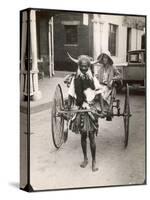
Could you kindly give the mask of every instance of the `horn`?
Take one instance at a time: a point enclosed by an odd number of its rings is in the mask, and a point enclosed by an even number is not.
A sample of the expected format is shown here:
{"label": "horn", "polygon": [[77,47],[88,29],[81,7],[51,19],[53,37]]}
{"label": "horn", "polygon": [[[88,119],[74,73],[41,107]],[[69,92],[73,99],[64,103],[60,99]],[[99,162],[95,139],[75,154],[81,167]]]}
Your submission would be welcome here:
{"label": "horn", "polygon": [[70,59],[77,64],[78,63],[78,59],[72,58],[68,52],[67,53],[67,54]]}
{"label": "horn", "polygon": [[94,61],[93,62],[93,58],[91,57],[89,57],[90,61],[90,64],[93,65],[99,62],[99,59]]}
{"label": "horn", "polygon": [[93,65],[99,62],[99,60],[95,60],[97,61],[91,61],[91,65]]}

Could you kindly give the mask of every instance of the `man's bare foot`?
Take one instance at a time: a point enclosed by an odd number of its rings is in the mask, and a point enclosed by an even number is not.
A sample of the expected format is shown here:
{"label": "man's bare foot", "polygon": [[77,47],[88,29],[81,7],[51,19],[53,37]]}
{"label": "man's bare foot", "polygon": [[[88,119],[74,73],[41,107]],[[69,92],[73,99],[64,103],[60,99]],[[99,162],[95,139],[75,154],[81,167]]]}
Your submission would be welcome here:
{"label": "man's bare foot", "polygon": [[88,159],[85,159],[80,165],[80,167],[85,168],[86,167],[88,163]]}
{"label": "man's bare foot", "polygon": [[96,166],[96,162],[94,160],[92,163],[92,171],[94,172],[99,170]]}

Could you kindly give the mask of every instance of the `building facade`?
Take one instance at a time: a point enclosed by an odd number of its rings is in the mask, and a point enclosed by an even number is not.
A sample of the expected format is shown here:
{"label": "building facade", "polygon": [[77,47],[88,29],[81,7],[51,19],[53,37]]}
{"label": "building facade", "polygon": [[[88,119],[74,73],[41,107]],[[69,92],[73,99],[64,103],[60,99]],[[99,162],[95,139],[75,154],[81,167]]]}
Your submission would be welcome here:
{"label": "building facade", "polygon": [[[109,50],[114,61],[117,64],[126,62],[127,56],[127,52],[130,50],[140,49],[145,47],[145,17],[139,16],[132,16],[105,14],[100,14],[77,12],[64,11],[46,10],[40,10],[36,9],[30,11],[30,31],[31,53],[32,61],[31,74],[33,70],[33,77],[36,77],[36,84],[37,82],[37,75],[40,75],[52,77],[55,73],[56,70],[75,71],[76,69],[76,65],[70,61],[67,55],[67,51],[75,58],[82,54],[89,55],[95,59],[104,51]],[[21,39],[21,51],[22,63],[21,67],[22,71],[26,71],[23,61],[25,52],[25,45],[26,35],[25,31],[27,31],[26,25],[26,21],[21,16],[21,32],[22,30]]]}
{"label": "building facade", "polygon": [[[115,63],[119,63],[126,62],[127,52],[129,50],[141,49],[142,43],[142,37],[144,33],[144,28],[145,26],[144,21],[144,17],[135,17],[118,15],[100,14],[95,14],[72,12],[64,12],[53,15],[53,36],[54,46],[52,50],[54,55],[54,70],[68,70],[74,71],[75,67],[73,63],[72,64],[67,56],[66,52],[68,52],[75,58],[82,54],[88,55],[96,59],[101,52],[105,50],[109,50]],[[37,14],[37,33],[39,40],[37,41],[38,45],[38,58],[45,61],[45,69],[44,67],[45,74],[49,74],[49,69],[48,65],[49,59],[49,53],[50,45],[48,33],[49,31],[49,22],[52,16],[48,15],[44,15],[40,13]]]}

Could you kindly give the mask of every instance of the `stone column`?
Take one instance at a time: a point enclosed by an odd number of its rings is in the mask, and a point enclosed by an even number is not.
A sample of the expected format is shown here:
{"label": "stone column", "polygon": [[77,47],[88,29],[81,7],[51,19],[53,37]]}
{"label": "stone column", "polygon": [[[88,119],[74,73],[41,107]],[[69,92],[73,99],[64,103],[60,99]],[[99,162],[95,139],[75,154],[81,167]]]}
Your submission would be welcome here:
{"label": "stone column", "polygon": [[39,91],[38,82],[38,71],[39,73],[37,62],[37,37],[36,33],[37,35],[36,28],[36,12],[35,10],[31,10],[30,13],[30,39],[31,55],[32,67],[30,73],[30,92],[32,96],[32,100],[37,100],[41,98],[41,92]]}
{"label": "stone column", "polygon": [[[34,10],[30,11],[30,20],[27,19],[27,11],[24,11],[22,15],[22,23],[21,50],[21,70],[20,75],[21,73],[20,88],[20,96],[21,100],[25,100],[28,95],[28,73],[27,68],[29,67],[30,69],[30,96],[32,100],[36,100],[41,98],[41,92],[39,91],[38,84],[38,75],[37,56],[37,46],[36,27],[36,14]],[[30,35],[28,35],[28,36],[30,39],[30,41],[27,41],[27,31],[27,26],[30,26]],[[30,48],[31,49],[27,49],[28,53],[30,50],[30,57],[28,58],[24,56],[26,56],[26,48]],[[29,60],[30,62],[30,66],[25,66],[25,65],[29,65]],[[27,45],[27,42],[29,42],[29,45]]]}
{"label": "stone column", "polygon": [[49,76],[51,77],[55,74],[54,69],[54,37],[53,33],[54,35],[53,26],[53,17],[51,17],[51,19],[49,21],[49,30],[48,34],[49,46]]}
{"label": "stone column", "polygon": [[[97,14],[95,14],[94,13],[92,22],[93,24],[93,56],[95,61],[99,55],[102,51],[102,33],[103,23],[101,19],[101,15]],[[97,71],[97,66],[95,66],[95,70],[94,68],[95,74]]]}
{"label": "stone column", "polygon": [[25,54],[26,50],[27,38],[27,13],[25,10],[22,14],[22,20],[21,25],[22,29],[21,38],[21,62],[20,77],[21,81],[20,79],[20,96],[21,100],[24,100],[24,97],[27,96],[27,72],[25,68]]}
{"label": "stone column", "polygon": [[101,53],[102,49],[102,29],[103,23],[101,19],[101,15],[97,14],[94,14],[93,17],[93,21],[92,19],[93,25],[93,55],[95,60],[100,53]]}

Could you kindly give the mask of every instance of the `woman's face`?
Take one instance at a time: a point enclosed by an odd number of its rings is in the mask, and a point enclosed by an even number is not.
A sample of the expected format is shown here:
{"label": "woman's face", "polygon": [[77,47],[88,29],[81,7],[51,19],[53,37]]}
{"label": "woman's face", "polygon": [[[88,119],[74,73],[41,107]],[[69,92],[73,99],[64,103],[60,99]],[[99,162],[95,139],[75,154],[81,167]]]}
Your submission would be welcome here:
{"label": "woman's face", "polygon": [[108,57],[109,56],[105,55],[103,57],[103,63],[105,66],[108,62]]}

